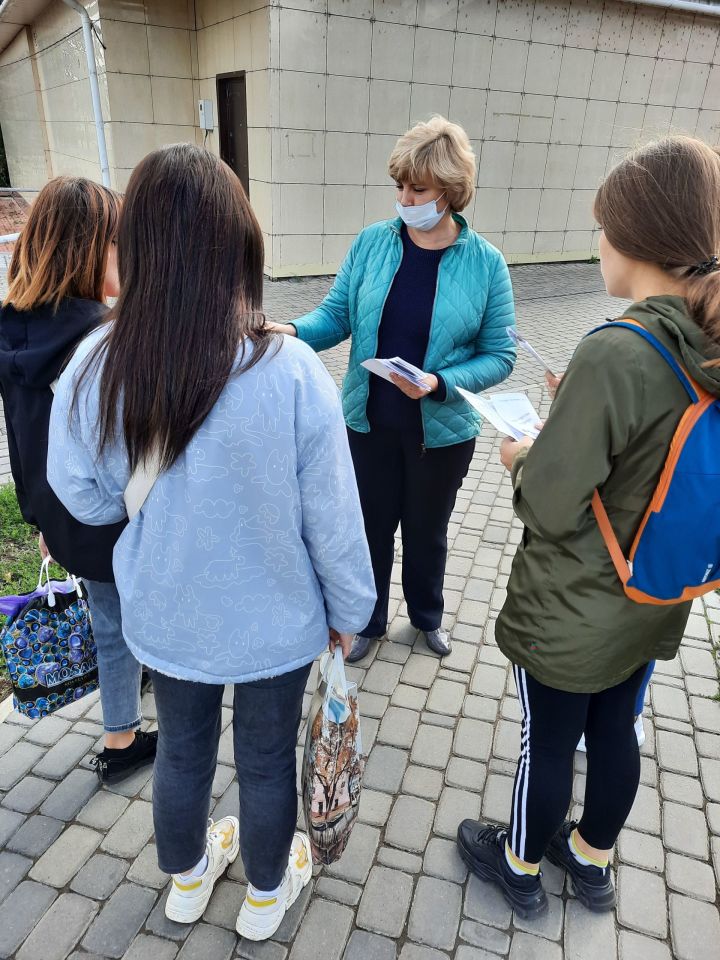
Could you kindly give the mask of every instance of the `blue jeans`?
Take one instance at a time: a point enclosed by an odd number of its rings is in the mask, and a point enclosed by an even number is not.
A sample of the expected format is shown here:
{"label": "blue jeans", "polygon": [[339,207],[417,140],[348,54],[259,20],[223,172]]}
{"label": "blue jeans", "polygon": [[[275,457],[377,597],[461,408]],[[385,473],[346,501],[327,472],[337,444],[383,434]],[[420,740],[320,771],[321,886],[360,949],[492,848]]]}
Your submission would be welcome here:
{"label": "blue jeans", "polygon": [[645,695],[655,667],[655,660],[648,662],[637,696],[634,712],[636,717],[642,715],[644,707]]}
{"label": "blue jeans", "polygon": [[141,664],[137,661],[125,643],[122,630],[120,602],[116,586],[112,583],[84,580],[92,619],[93,634],[97,648],[101,703],[105,732],[112,733],[130,731],[140,727],[142,717],[140,707]]}
{"label": "blue jeans", "polygon": [[[235,686],[233,712],[234,757],[240,790],[239,816],[241,853],[247,879],[259,890],[273,890],[282,882],[297,821],[296,748],[304,691],[311,668],[310,664],[280,676]],[[189,871],[202,859],[205,850],[207,825],[220,736],[223,686],[180,680],[151,671],[160,730],[154,770],[153,807],[158,863],[162,871],[173,874]]]}

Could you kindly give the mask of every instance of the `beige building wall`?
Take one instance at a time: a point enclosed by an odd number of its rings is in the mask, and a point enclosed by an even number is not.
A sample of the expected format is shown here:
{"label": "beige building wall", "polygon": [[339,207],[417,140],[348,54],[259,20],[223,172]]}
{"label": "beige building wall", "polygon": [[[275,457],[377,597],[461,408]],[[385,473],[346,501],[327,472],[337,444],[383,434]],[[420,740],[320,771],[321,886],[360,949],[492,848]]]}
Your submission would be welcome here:
{"label": "beige building wall", "polygon": [[[88,79],[87,64],[79,15],[58,0],[53,0],[34,23],[30,32],[36,53],[37,77],[44,116],[52,175],[71,174],[93,177],[99,176],[96,134]],[[100,94],[105,110],[107,107],[107,84],[103,66],[98,64]],[[96,18],[98,14],[98,0],[84,0],[84,5],[91,17]]]}
{"label": "beige building wall", "polygon": [[[96,139],[87,76],[87,68],[79,17],[59,0],[53,0],[28,30],[24,27],[0,57],[1,120],[12,183],[21,186],[41,186],[50,175],[70,173],[97,177],[99,173]],[[107,88],[103,68],[98,67],[101,96],[107,106]],[[84,0],[91,17],[97,17],[97,0]]]}
{"label": "beige building wall", "polygon": [[32,67],[29,57],[28,35],[23,29],[0,55],[0,119],[11,184],[23,187],[34,187],[42,184],[47,177],[46,155],[43,126],[40,117]]}
{"label": "beige building wall", "polygon": [[108,106],[104,112],[113,186],[124,189],[132,169],[147,154],[161,145],[196,140],[196,101],[193,79],[196,59],[195,38],[195,12],[193,0],[98,0],[102,38],[106,48],[102,54],[107,78]]}
{"label": "beige building wall", "polygon": [[[113,185],[122,190],[135,163],[159,145],[190,139],[218,152],[216,81],[219,74],[246,71],[250,197],[265,236],[267,273],[274,276],[335,272],[356,233],[365,225],[393,215],[395,196],[385,165],[396,138],[417,121],[439,112],[466,126],[479,160],[477,196],[465,215],[513,261],[589,258],[598,246],[590,204],[597,185],[614,161],[635,143],[679,130],[720,144],[720,17],[677,13],[614,0],[277,0],[83,0],[99,27],[106,49],[96,48]],[[51,0],[43,14],[0,55],[0,114],[13,184],[32,187],[61,172],[77,172],[100,178],[80,19],[59,0]],[[216,129],[204,137],[198,126],[197,99],[213,101]]]}
{"label": "beige building wall", "polygon": [[267,272],[272,271],[274,246],[271,149],[274,121],[271,107],[270,12],[268,0],[195,0],[197,38],[196,101],[201,98],[212,100],[215,129],[197,142],[205,142],[207,147],[219,155],[220,148],[216,76],[245,70],[246,78],[249,170],[250,174],[249,193],[251,202],[261,226],[265,242]]}
{"label": "beige building wall", "polygon": [[273,115],[279,119],[273,134],[273,274],[334,271],[356,232],[365,225],[393,215],[394,194],[385,166],[396,136],[436,111],[464,125],[473,142],[479,162],[477,198],[466,212],[473,226],[501,248],[510,261],[589,258],[598,248],[591,208],[594,191],[611,164],[631,146],[650,137],[681,130],[720,143],[720,18],[677,14],[627,2],[518,0],[286,0],[273,14],[273,55],[277,50],[278,87],[273,89]]}

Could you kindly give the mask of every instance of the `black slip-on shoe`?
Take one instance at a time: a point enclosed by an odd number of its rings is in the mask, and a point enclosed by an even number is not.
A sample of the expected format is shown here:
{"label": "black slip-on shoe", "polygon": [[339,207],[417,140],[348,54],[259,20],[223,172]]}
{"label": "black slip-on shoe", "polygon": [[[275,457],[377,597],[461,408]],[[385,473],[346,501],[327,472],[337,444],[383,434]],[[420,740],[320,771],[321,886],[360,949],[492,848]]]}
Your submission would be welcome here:
{"label": "black slip-on shoe", "polygon": [[616,901],[616,895],[610,867],[602,867],[581,864],[573,854],[568,845],[570,835],[577,825],[576,821],[566,821],[551,840],[546,852],[547,859],[555,865],[566,870],[570,876],[577,899],[592,912],[607,912],[614,908]]}
{"label": "black slip-on shoe", "polygon": [[500,890],[508,903],[521,918],[532,920],[544,914],[548,909],[547,897],[541,882],[541,875],[517,875],[510,868],[505,857],[505,847],[507,836],[507,828],[485,823],[481,821],[466,819],[458,827],[457,841],[461,857],[471,871],[481,879],[495,884]]}
{"label": "black slip-on shoe", "polygon": [[360,635],[356,635],[353,640],[351,650],[345,662],[354,663],[362,659],[368,654],[371,644],[383,638],[379,637],[365,637]]}
{"label": "black slip-on shoe", "polygon": [[90,761],[101,783],[114,783],[122,781],[139,769],[154,762],[157,745],[157,732],[145,732],[137,730],[133,743],[128,747],[123,749],[105,749]]}
{"label": "black slip-on shoe", "polygon": [[441,657],[449,655],[452,650],[452,642],[448,632],[441,628],[430,631],[422,631],[425,637],[427,645],[430,649]]}

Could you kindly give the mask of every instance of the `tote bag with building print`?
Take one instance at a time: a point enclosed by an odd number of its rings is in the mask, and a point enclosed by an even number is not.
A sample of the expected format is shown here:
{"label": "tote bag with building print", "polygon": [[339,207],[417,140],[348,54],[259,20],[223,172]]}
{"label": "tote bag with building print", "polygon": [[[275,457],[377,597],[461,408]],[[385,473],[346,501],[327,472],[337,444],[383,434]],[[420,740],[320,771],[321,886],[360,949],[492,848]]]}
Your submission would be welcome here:
{"label": "tote bag with building print", "polygon": [[318,864],[330,864],[338,860],[346,847],[358,813],[365,759],[362,752],[357,686],[347,681],[342,653],[338,646],[334,654],[326,653],[320,660],[320,681],[310,707],[302,773],[302,788],[303,806],[314,862]]}

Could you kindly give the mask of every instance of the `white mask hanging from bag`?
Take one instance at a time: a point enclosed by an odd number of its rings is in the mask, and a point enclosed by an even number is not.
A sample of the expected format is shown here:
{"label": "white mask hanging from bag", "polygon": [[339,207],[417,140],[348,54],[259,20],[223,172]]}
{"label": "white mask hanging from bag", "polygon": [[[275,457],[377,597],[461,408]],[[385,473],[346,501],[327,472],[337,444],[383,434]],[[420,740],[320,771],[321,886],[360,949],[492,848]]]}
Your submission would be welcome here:
{"label": "white mask hanging from bag", "polygon": [[422,204],[411,206],[404,206],[397,200],[396,209],[406,226],[422,231],[429,231],[439,224],[448,209],[447,205],[441,213],[437,209],[437,204],[445,194],[443,194],[435,200]]}

